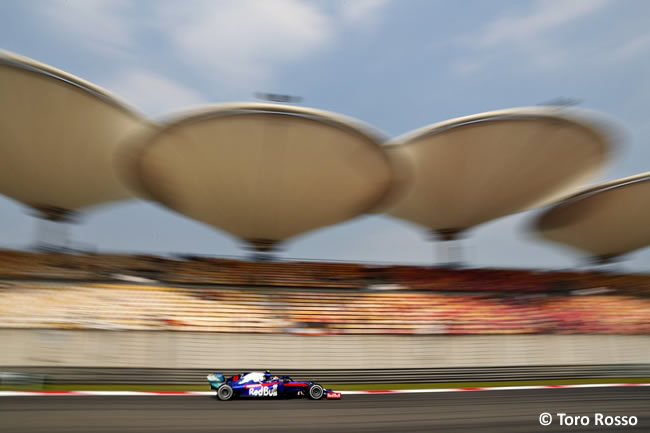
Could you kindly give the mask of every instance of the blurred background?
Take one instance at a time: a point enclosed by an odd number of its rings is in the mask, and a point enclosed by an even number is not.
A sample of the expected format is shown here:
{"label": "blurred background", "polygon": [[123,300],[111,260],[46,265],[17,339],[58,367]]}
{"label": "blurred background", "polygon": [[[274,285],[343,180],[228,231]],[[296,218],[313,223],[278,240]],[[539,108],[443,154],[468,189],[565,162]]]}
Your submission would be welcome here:
{"label": "blurred background", "polygon": [[70,385],[124,384],[197,387],[208,371],[271,368],[334,384],[409,384],[516,380],[637,379],[650,377],[650,132],[647,119],[650,36],[646,27],[650,4],[632,0],[623,8],[611,1],[442,2],[371,0],[341,1],[74,1],[40,1],[0,3],[0,149],[0,367],[2,388],[54,389]]}

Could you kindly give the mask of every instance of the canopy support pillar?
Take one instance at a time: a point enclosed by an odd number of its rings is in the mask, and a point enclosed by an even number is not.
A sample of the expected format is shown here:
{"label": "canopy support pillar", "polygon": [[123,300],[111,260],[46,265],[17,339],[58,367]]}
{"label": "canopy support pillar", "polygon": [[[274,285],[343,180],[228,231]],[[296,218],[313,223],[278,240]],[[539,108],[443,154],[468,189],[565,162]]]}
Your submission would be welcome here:
{"label": "canopy support pillar", "polygon": [[247,249],[252,251],[250,258],[254,261],[261,262],[265,262],[272,261],[276,258],[274,254],[279,248],[279,242],[274,240],[262,239],[247,239],[246,241]]}
{"label": "canopy support pillar", "polygon": [[444,229],[442,230],[434,230],[431,232],[434,243],[434,253],[440,265],[447,267],[460,267],[463,263],[463,254],[460,235],[463,230],[455,229]]}
{"label": "canopy support pillar", "polygon": [[61,208],[46,206],[33,206],[31,214],[37,218],[34,237],[34,249],[42,251],[60,251],[69,249],[69,229],[70,225],[76,222],[78,215],[73,211]]}

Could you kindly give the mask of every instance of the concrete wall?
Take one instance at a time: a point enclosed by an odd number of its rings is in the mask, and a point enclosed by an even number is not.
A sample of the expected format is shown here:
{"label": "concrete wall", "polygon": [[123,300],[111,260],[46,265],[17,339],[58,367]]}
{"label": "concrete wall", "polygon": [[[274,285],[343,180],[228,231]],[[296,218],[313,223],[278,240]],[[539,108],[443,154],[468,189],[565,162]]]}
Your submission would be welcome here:
{"label": "concrete wall", "polygon": [[650,336],[543,335],[465,336],[363,336],[349,335],[327,336],[307,336],[264,334],[226,334],[175,332],[40,330],[24,330],[2,329],[0,333],[0,366],[140,367],[145,368],[214,368],[217,364],[221,369],[255,368],[309,369],[313,368],[326,369],[513,366],[530,365],[569,365],[648,363],[650,359]]}

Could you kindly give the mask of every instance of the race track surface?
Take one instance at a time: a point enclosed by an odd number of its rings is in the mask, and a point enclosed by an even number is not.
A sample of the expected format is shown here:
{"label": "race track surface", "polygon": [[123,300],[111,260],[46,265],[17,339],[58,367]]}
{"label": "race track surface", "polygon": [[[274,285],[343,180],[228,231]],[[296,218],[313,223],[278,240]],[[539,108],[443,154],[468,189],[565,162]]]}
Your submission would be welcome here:
{"label": "race track surface", "polygon": [[[556,389],[415,394],[356,395],[342,397],[341,401],[279,400],[247,400],[220,402],[213,397],[201,396],[103,397],[97,396],[31,397],[0,397],[0,432],[159,432],[272,432],[434,432],[559,432],[650,431],[650,388],[589,388],[585,389]],[[595,412],[611,415],[637,416],[638,424],[634,427],[602,427],[593,425]],[[591,417],[591,425],[575,427],[560,426],[556,416],[558,412]],[[539,425],[539,414],[548,411],[555,418],[550,426]]]}

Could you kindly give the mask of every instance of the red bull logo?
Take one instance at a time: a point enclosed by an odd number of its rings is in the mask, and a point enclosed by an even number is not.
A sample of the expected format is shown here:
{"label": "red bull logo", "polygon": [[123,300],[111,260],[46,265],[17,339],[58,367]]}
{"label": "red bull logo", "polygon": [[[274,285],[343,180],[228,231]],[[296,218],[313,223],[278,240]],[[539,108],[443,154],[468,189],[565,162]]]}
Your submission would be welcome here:
{"label": "red bull logo", "polygon": [[271,387],[267,387],[263,386],[259,388],[255,389],[251,388],[249,390],[249,396],[260,397],[275,397],[278,395],[277,392],[277,384],[276,384]]}

